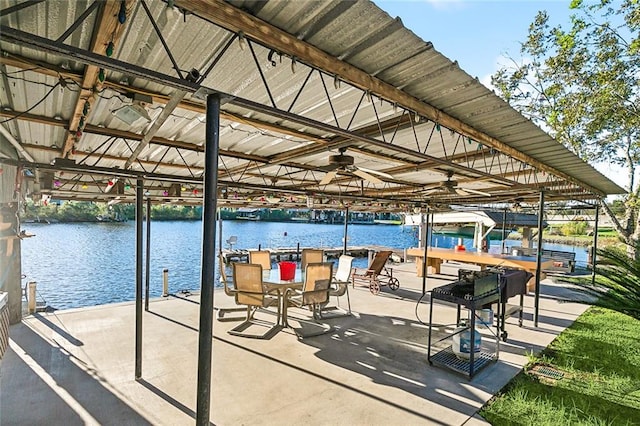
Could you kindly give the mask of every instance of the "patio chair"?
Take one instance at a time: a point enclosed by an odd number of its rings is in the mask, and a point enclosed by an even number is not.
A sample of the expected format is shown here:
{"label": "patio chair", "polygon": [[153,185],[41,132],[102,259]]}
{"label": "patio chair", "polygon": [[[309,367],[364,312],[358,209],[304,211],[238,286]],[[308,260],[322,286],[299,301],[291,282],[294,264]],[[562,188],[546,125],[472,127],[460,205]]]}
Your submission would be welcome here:
{"label": "patio chair", "polygon": [[[244,321],[232,329],[227,332],[230,334],[245,337],[264,339],[270,338],[276,332],[281,328],[280,323],[280,299],[268,294],[264,289],[262,278],[262,268],[260,264],[233,263],[233,277],[235,288],[234,293],[237,305],[246,305],[246,317]],[[261,308],[274,305],[278,305],[278,311],[276,324],[265,320],[255,318],[255,313]],[[254,327],[263,328],[268,328],[264,333],[258,334],[247,332],[247,330]]]}
{"label": "patio chair", "polygon": [[[235,297],[235,289],[232,287],[234,286],[232,278],[230,279],[226,274],[224,258],[221,253],[219,255],[219,266],[220,280],[223,285],[224,291],[226,295],[231,297]],[[246,309],[242,307],[234,307],[232,308],[216,308],[217,312],[216,317],[218,321],[224,322],[237,321],[241,321],[246,318],[243,316],[236,316],[226,317],[225,315],[232,312],[244,312]]]}
{"label": "patio chair", "polygon": [[[338,267],[330,285],[329,296],[335,296],[337,301],[338,306],[324,306],[321,313],[322,318],[332,318],[352,315],[351,314],[350,300],[348,286],[351,280],[353,257],[346,255],[340,255],[338,262]],[[345,310],[339,306],[339,299],[346,294],[348,306],[348,310]]]}
{"label": "patio chair", "polygon": [[226,241],[226,245],[227,244],[229,250],[233,250],[233,245],[236,244],[237,244],[238,238],[237,236],[233,235],[234,236],[230,236]]}
{"label": "patio chair", "polygon": [[[321,323],[317,320],[321,317],[320,307],[328,302],[330,286],[332,277],[333,263],[329,262],[324,263],[312,263],[308,264],[305,274],[305,281],[302,290],[290,288],[285,292],[283,318],[284,326],[291,327],[299,338],[304,338],[323,334],[331,330],[331,325]],[[302,327],[296,328],[290,326],[288,320],[288,306],[299,307],[310,307],[313,312],[313,321],[297,319]]]}
{"label": "patio chair", "polygon": [[393,276],[393,270],[385,266],[388,259],[392,253],[392,251],[380,251],[376,253],[369,266],[366,270],[358,270],[357,268],[353,268],[352,273],[352,286],[355,287],[356,282],[367,285],[372,294],[379,294],[382,285],[387,285],[394,291],[399,288],[399,280]]}
{"label": "patio chair", "polygon": [[301,270],[305,272],[306,266],[310,263],[322,263],[324,260],[324,251],[320,249],[303,249],[301,259]]}
{"label": "patio chair", "polygon": [[263,270],[272,270],[271,260],[271,256],[270,251],[266,250],[249,250],[249,264],[257,264],[261,265]]}

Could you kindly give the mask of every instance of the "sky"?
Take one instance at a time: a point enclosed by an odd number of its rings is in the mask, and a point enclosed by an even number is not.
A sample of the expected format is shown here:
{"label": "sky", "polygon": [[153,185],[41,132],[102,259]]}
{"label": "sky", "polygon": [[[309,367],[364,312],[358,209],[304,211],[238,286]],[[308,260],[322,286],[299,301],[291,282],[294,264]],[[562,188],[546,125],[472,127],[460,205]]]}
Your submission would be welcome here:
{"label": "sky", "polygon": [[[431,42],[436,50],[451,60],[458,62],[460,68],[486,85],[490,85],[490,76],[506,63],[506,55],[520,60],[520,43],[526,39],[529,27],[539,10],[548,11],[551,25],[561,25],[568,28],[569,18],[573,11],[569,9],[569,0],[388,0],[373,0],[376,5],[394,17],[400,17],[404,25],[422,39]],[[607,164],[592,165],[624,189],[628,180],[625,171]]]}

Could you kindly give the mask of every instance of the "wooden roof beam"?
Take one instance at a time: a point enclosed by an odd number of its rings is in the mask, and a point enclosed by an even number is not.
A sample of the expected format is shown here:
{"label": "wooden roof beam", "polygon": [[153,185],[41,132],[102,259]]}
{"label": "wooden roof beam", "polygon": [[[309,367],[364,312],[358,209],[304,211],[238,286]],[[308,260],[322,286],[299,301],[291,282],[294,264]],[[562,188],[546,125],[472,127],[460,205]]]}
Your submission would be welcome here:
{"label": "wooden roof beam", "polygon": [[[90,113],[91,107],[94,101],[93,94],[101,89],[102,83],[98,78],[100,70],[97,66],[87,65],[82,79],[80,92],[79,92],[73,114],[69,121],[69,132],[63,144],[61,153],[63,158],[66,158],[71,152],[75,143],[82,133],[81,119],[84,115],[85,109],[85,102],[89,103],[87,115]],[[94,31],[90,49],[93,52],[106,55],[105,50],[110,41],[116,46],[123,33],[124,27],[118,20],[118,15],[121,5],[121,0],[106,0],[101,5],[98,11],[96,22],[97,26]],[[124,0],[127,11],[131,10],[134,0]],[[85,117],[85,123],[89,118]]]}

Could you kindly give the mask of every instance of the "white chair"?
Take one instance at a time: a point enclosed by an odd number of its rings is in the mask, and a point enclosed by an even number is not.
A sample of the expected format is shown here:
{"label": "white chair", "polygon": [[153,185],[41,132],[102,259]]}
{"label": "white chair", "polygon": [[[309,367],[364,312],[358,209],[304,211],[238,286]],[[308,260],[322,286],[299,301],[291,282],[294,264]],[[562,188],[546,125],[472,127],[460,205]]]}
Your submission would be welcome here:
{"label": "white chair", "polygon": [[[325,306],[322,310],[322,318],[330,318],[351,315],[351,311],[349,293],[348,287],[351,281],[351,275],[353,270],[352,265],[354,258],[347,255],[341,255],[339,258],[337,270],[332,280],[329,296],[335,296],[337,301],[338,306]],[[346,294],[347,300],[348,310],[339,307],[339,298]],[[340,313],[334,313],[331,311],[340,311]]]}
{"label": "white chair", "polygon": [[230,236],[226,241],[227,246],[228,244],[228,249],[231,250],[233,250],[233,245],[236,244],[237,244],[238,238],[237,236],[233,235],[234,236]]}

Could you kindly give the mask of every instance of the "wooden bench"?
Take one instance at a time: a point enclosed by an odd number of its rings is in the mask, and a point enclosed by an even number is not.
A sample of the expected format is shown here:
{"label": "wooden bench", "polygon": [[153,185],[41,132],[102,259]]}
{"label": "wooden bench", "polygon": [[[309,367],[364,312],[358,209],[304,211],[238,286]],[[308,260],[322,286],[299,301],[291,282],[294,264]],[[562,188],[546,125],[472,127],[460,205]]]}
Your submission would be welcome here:
{"label": "wooden bench", "polygon": [[[576,253],[571,252],[543,249],[542,252],[542,257],[552,259],[553,265],[544,269],[547,271],[551,271],[574,272],[576,263],[575,259]],[[518,255],[527,256],[537,256],[537,248],[525,248],[517,246],[511,247],[512,252],[517,251]]]}

